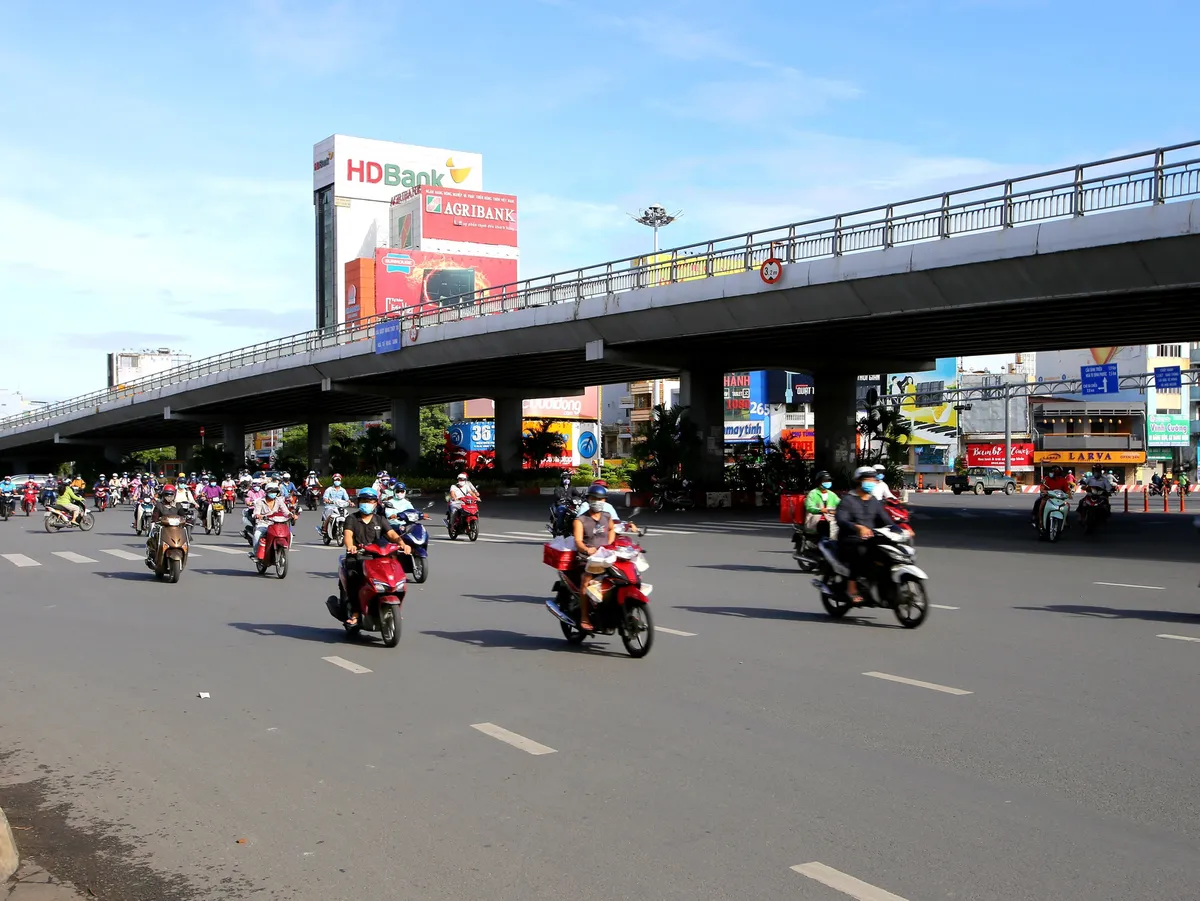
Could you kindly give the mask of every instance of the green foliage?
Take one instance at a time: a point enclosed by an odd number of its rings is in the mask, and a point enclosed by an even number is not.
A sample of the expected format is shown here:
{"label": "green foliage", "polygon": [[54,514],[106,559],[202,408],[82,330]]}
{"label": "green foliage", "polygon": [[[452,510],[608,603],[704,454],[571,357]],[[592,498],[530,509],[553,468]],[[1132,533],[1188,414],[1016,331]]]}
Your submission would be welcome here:
{"label": "green foliage", "polygon": [[192,450],[190,470],[200,472],[205,470],[218,473],[222,475],[226,472],[234,472],[242,463],[230,453],[226,453],[222,443],[195,446]]}
{"label": "green foliage", "polygon": [[885,479],[889,485],[900,485],[903,479],[901,468],[908,460],[911,435],[911,423],[898,409],[880,405],[870,409],[867,416],[858,422],[858,430],[861,437],[861,450],[858,456],[859,465],[875,465],[881,463],[885,466]]}
{"label": "green foliage", "polygon": [[423,459],[436,455],[443,455],[445,446],[446,435],[451,423],[446,405],[421,406],[419,413],[420,419],[420,452]]}
{"label": "green foliage", "polygon": [[154,449],[138,451],[128,455],[122,465],[122,471],[143,470],[153,468],[157,471],[161,468],[161,464],[167,460],[177,459],[175,447],[163,447]]}
{"label": "green foliage", "polygon": [[680,478],[691,469],[699,458],[701,441],[698,431],[689,418],[686,407],[679,406],[668,408],[660,404],[654,407],[650,421],[641,425],[639,435],[644,439],[634,444],[632,457],[637,467],[630,473],[629,483],[634,491],[649,493],[655,481],[663,484]]}
{"label": "green foliage", "polygon": [[522,436],[522,452],[524,460],[534,469],[559,468],[558,464],[547,462],[547,458],[559,458],[565,453],[566,439],[562,433],[551,431],[555,421],[548,419],[543,419],[536,425],[525,430]]}

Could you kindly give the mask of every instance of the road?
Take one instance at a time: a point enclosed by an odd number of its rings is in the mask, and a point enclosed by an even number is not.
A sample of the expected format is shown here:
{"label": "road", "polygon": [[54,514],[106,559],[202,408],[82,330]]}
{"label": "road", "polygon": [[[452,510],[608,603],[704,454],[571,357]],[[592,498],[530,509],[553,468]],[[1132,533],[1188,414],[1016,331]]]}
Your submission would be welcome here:
{"label": "road", "polygon": [[1031,498],[922,496],[914,500],[920,564],[931,573],[932,613],[923,628],[905,632],[882,610],[830,621],[790,556],[787,528],[753,513],[708,510],[645,518],[657,637],[650,656],[633,661],[614,636],[571,649],[543,605],[553,578],[540,559],[543,506],[519,500],[485,503],[479,543],[434,541],[430,582],[411,588],[399,648],[348,639],[324,608],[338,553],[320,546],[306,513],[287,580],[259,577],[233,537],[195,537],[195,555],[178,586],[156,583],[140,561],[125,509],[103,514],[94,532],[45,535],[37,518],[0,523],[0,797],[30,857],[106,901],[210,899],[576,899],[1005,899],[1009,901],[1194,901],[1200,878],[1200,788],[1195,694],[1200,663],[1197,567],[1191,516],[1128,515],[1092,539],[1071,531],[1058,547],[1038,543],[1025,517]]}

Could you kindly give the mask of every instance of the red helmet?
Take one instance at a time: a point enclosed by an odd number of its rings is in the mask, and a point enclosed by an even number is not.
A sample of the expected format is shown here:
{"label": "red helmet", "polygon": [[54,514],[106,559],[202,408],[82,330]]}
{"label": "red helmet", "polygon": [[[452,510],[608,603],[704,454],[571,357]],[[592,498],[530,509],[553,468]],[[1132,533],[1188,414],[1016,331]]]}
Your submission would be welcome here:
{"label": "red helmet", "polygon": [[332,476],[333,481],[334,480],[341,480],[343,476],[339,473],[335,472]]}

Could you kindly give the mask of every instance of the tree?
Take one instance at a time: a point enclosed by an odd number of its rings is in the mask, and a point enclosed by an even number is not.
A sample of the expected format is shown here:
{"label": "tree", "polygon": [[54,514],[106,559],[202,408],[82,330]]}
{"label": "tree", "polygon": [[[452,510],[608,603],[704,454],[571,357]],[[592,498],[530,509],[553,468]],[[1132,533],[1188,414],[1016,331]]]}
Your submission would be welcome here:
{"label": "tree", "polygon": [[634,443],[632,455],[638,467],[630,475],[630,484],[634,491],[650,492],[655,483],[665,483],[679,478],[693,467],[700,457],[701,441],[698,431],[688,416],[686,407],[679,406],[668,408],[661,404],[654,407],[650,421],[642,424],[639,430],[640,441]]}
{"label": "tree", "polygon": [[396,450],[392,428],[386,424],[370,424],[357,442],[360,462],[364,472],[374,472],[394,466],[396,459]]}
{"label": "tree", "polygon": [[423,459],[433,454],[441,455],[444,451],[446,435],[451,423],[446,405],[421,406],[419,413],[420,429],[420,453]]}
{"label": "tree", "polygon": [[[522,436],[522,454],[526,462],[534,469],[540,469],[548,463],[549,458],[561,458],[566,450],[566,438],[562,433],[550,430],[555,426],[553,420],[543,419],[536,425],[525,430]],[[549,465],[554,466],[559,464],[549,460]]]}
{"label": "tree", "polygon": [[191,455],[192,467],[199,472],[205,470],[223,475],[226,472],[234,472],[238,462],[233,454],[226,453],[222,443],[217,443],[193,447]]}
{"label": "tree", "polygon": [[126,464],[122,469],[139,469],[143,470],[153,468],[157,471],[161,470],[161,464],[167,460],[176,459],[176,447],[162,447],[153,449],[138,451],[128,455]]}
{"label": "tree", "polygon": [[870,409],[866,417],[859,421],[858,430],[861,440],[861,449],[858,455],[859,465],[874,465],[882,463],[885,467],[885,480],[890,484],[900,484],[902,477],[901,467],[908,459],[911,434],[911,423],[899,409],[876,405]]}

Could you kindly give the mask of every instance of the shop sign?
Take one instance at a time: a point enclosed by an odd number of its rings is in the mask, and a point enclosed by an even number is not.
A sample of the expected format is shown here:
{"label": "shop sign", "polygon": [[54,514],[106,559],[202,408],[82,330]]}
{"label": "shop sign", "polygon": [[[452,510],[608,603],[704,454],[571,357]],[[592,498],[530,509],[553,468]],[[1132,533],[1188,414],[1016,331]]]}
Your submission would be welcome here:
{"label": "shop sign", "polygon": [[[971,467],[995,467],[1004,468],[1004,443],[972,443],[967,445],[966,458],[966,466]],[[1012,442],[1011,447],[1011,467],[1026,467],[1032,465],[1035,449],[1033,443],[1023,442]]]}
{"label": "shop sign", "polygon": [[1101,450],[1095,451],[1079,450],[1054,450],[1052,451],[1035,451],[1033,455],[1034,463],[1043,465],[1056,463],[1079,464],[1099,463],[1104,464],[1138,464],[1146,462],[1146,453],[1142,451],[1135,451]]}

